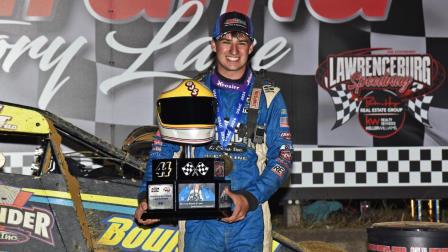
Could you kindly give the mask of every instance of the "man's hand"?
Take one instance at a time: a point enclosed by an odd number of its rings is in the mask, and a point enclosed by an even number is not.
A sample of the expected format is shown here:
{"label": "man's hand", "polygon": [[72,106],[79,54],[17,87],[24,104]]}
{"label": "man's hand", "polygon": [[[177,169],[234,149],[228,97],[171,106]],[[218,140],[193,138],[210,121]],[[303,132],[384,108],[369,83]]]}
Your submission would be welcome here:
{"label": "man's hand", "polygon": [[236,222],[244,219],[249,209],[249,205],[248,201],[243,195],[234,193],[232,192],[227,188],[225,188],[225,192],[232,200],[235,206],[232,215],[228,217],[221,219],[221,220],[225,222],[230,223]]}
{"label": "man's hand", "polygon": [[141,225],[151,225],[156,223],[160,221],[159,219],[147,219],[143,220],[142,217],[142,216],[146,211],[148,209],[148,205],[146,201],[145,201],[140,202],[140,203],[136,209],[134,216],[136,221]]}

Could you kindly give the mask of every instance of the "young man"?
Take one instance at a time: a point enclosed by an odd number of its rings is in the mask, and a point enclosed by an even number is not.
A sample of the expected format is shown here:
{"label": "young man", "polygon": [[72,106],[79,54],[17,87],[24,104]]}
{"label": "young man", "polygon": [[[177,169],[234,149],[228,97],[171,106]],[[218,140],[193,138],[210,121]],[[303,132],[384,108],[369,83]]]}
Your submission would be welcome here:
{"label": "young man", "polygon": [[[269,208],[267,201],[286,179],[290,172],[292,146],[285,103],[279,89],[271,85],[251,70],[248,60],[254,49],[254,32],[250,19],[241,13],[231,12],[222,14],[218,19],[213,32],[211,46],[216,55],[214,68],[199,78],[211,89],[218,102],[216,124],[217,138],[206,146],[199,146],[194,149],[194,157],[221,157],[230,158],[233,163],[233,171],[226,176],[231,182],[231,190],[225,191],[232,200],[234,205],[232,215],[220,220],[190,220],[179,224],[179,250],[192,251],[271,251],[271,228]],[[156,145],[150,156],[152,159],[173,156],[180,149],[171,143],[157,141],[160,146]],[[142,224],[154,224],[157,220],[142,220],[141,215],[147,208],[146,202],[140,196],[141,201],[135,215],[136,220]],[[146,184],[142,184],[141,195],[145,194]],[[148,161],[147,174],[152,170]]]}

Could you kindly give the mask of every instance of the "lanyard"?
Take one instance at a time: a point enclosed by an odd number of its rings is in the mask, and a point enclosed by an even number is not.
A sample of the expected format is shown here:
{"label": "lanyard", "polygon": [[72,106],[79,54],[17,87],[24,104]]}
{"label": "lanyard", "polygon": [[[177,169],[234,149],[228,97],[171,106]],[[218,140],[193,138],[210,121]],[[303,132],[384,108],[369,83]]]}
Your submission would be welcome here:
{"label": "lanyard", "polygon": [[[235,129],[239,121],[240,115],[241,115],[251,87],[253,83],[253,73],[249,69],[249,73],[247,78],[242,85],[237,88],[231,88],[240,93],[240,97],[237,103],[233,105],[231,112],[233,112],[230,117],[227,125],[225,124],[224,117],[222,109],[223,102],[221,98],[217,93],[217,87],[222,88],[222,82],[215,73],[212,74],[211,81],[212,82],[210,86],[212,90],[214,97],[218,100],[217,113],[217,119],[218,123],[217,128],[219,141],[222,147],[227,147],[229,144],[235,132]],[[228,85],[234,85],[233,83]]]}

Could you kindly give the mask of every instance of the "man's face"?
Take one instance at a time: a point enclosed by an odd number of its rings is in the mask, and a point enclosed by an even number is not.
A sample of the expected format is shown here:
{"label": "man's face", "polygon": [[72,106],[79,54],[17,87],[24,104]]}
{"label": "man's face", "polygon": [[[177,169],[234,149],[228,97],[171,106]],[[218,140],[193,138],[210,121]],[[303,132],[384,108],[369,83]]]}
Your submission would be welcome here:
{"label": "man's face", "polygon": [[249,56],[253,50],[253,43],[246,34],[240,33],[228,33],[223,36],[217,41],[212,41],[211,45],[213,50],[216,54],[216,63],[217,71],[222,75],[227,78],[232,79],[237,79],[241,78],[245,71],[247,61]]}

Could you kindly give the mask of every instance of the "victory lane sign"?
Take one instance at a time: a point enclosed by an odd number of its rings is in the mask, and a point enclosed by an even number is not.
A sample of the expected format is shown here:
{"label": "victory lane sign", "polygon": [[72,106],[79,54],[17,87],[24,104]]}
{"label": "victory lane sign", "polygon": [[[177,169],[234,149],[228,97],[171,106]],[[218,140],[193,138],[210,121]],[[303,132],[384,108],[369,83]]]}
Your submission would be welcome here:
{"label": "victory lane sign", "polygon": [[224,161],[221,159],[209,158],[184,158],[180,159],[167,159],[153,160],[152,181],[148,183],[148,210],[146,217],[152,219],[167,219],[171,220],[192,219],[202,219],[221,218],[231,215],[231,199],[223,192],[226,187],[230,188],[230,181],[225,180],[225,176]]}

